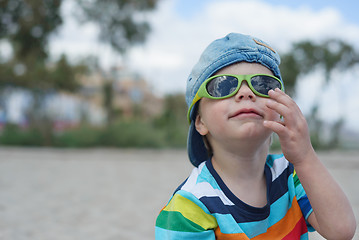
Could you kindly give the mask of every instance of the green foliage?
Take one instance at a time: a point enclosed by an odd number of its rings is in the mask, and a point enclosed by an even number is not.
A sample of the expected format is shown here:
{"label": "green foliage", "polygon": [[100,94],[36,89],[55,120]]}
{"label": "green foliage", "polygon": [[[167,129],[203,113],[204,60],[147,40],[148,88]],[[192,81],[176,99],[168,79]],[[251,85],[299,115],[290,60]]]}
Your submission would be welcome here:
{"label": "green foliage", "polygon": [[80,11],[77,13],[77,17],[84,22],[93,22],[99,26],[100,34],[100,40],[111,45],[116,51],[125,52],[131,45],[144,42],[145,39],[150,30],[149,24],[145,21],[140,21],[139,11],[140,12],[151,10],[155,8],[157,1],[155,0],[138,0],[134,1],[122,0],[96,0],[92,1],[84,0],[79,0],[77,3]]}
{"label": "green foliage", "polygon": [[295,89],[295,85],[298,77],[301,72],[301,71],[298,64],[296,59],[292,53],[286,53],[281,56],[281,61],[282,63],[280,67],[281,69],[282,78],[284,82],[285,88],[285,92],[290,96],[294,95]]}
{"label": "green foliage", "polygon": [[[7,38],[11,43],[14,50],[16,59],[24,59],[29,56],[37,58],[40,60],[46,60],[48,53],[47,49],[49,37],[62,25],[63,21],[60,11],[62,4],[65,2],[61,0],[2,0],[0,3],[0,38]],[[80,21],[92,22],[99,26],[100,34],[99,39],[112,46],[116,51],[125,52],[131,45],[143,42],[150,29],[149,24],[140,18],[139,13],[155,9],[158,0],[138,0],[134,1],[122,0],[95,0],[95,1],[81,0],[72,2],[76,11],[72,12]]]}
{"label": "green foliage", "polygon": [[302,73],[306,74],[314,69],[318,66],[322,67],[324,69],[326,76],[326,82],[330,81],[330,74],[334,69],[341,70],[345,70],[351,67],[355,64],[359,62],[358,53],[356,53],[354,48],[341,40],[335,39],[330,39],[318,44],[312,42],[306,41],[297,43],[293,45],[294,54],[298,60],[297,63],[300,67]]}
{"label": "green foliage", "polygon": [[81,74],[85,74],[88,70],[87,66],[85,65],[80,64],[76,65],[71,65],[68,61],[66,55],[62,55],[58,61],[55,65],[55,67],[49,69],[50,73],[49,77],[50,78],[46,79],[48,83],[50,83],[48,87],[50,89],[51,88],[57,90],[63,90],[71,92],[75,91],[79,89],[80,85],[78,81],[77,76]]}
{"label": "green foliage", "polygon": [[186,145],[187,134],[188,128],[188,123],[186,118],[186,114],[187,106],[185,100],[185,96],[182,94],[178,94],[176,95],[169,95],[165,97],[165,104],[163,112],[160,116],[153,121],[155,126],[160,130],[164,131],[165,135],[166,142],[171,143],[171,147],[182,147]]}
{"label": "green foliage", "polygon": [[36,129],[35,128],[23,129],[17,125],[11,124],[9,124],[5,126],[0,135],[0,144],[3,145],[11,145],[32,146],[42,146],[44,142],[44,139],[41,133]]}
{"label": "green foliage", "polygon": [[11,43],[15,54],[14,59],[25,59],[30,58],[44,61],[47,57],[47,45],[49,36],[63,23],[62,18],[60,15],[60,9],[62,0],[45,0],[41,1],[33,0],[28,1],[22,0],[2,0],[0,3],[0,37],[8,39]]}
{"label": "green foliage", "polygon": [[165,107],[161,115],[155,118],[149,119],[144,119],[138,116],[128,119],[119,118],[105,126],[100,128],[84,124],[74,128],[61,132],[55,132],[51,131],[46,135],[41,132],[41,128],[32,127],[28,129],[22,129],[15,125],[9,125],[5,127],[0,135],[0,144],[7,145],[41,146],[68,147],[93,147],[98,146],[109,147],[132,148],[184,148],[186,145],[188,126],[186,119],[186,106],[183,95],[170,95],[165,97]]}
{"label": "green foliage", "polygon": [[34,94],[39,93],[44,93],[55,90],[58,91],[67,91],[72,92],[77,90],[80,86],[77,79],[78,75],[86,73],[87,69],[86,65],[71,65],[68,61],[66,56],[62,55],[58,61],[53,63],[51,67],[43,64],[35,59],[32,59],[27,62],[11,61],[0,65],[0,85],[2,88],[9,86],[26,89],[30,91]]}
{"label": "green foliage", "polygon": [[102,132],[102,130],[90,126],[84,125],[77,128],[65,131],[61,133],[56,134],[54,138],[54,146],[59,147],[74,147],[72,148],[79,147],[79,148],[86,147],[92,147],[98,145]]}
{"label": "green foliage", "polygon": [[353,47],[341,40],[335,39],[329,39],[317,44],[310,41],[305,41],[294,43],[291,50],[289,52],[282,54],[281,68],[282,76],[284,80],[286,91],[293,93],[294,91],[295,84],[299,76],[307,74],[313,71],[318,67],[322,68],[324,70],[326,83],[330,82],[330,75],[333,70],[345,70],[359,63],[359,53],[357,53]]}
{"label": "green foliage", "polygon": [[164,147],[166,143],[164,140],[163,133],[155,128],[151,123],[143,121],[137,120],[128,120],[126,121],[120,121],[109,126],[105,130],[102,135],[100,140],[99,145],[104,146],[122,147],[129,148],[127,147],[144,148],[155,148]]}

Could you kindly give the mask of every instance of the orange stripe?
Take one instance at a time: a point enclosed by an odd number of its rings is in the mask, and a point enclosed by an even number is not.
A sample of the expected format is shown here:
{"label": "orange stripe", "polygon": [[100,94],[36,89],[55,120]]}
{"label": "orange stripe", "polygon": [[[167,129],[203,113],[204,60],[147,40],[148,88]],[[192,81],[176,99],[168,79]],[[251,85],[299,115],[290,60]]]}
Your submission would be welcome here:
{"label": "orange stripe", "polygon": [[[294,198],[292,203],[292,207],[288,211],[284,218],[282,218],[279,222],[272,226],[264,233],[257,236],[251,239],[264,240],[272,240],[275,236],[275,239],[282,239],[286,237],[300,223],[303,222],[305,223],[301,210],[297,202],[296,198]],[[215,233],[216,239],[221,240],[249,240],[245,233],[225,234],[221,232],[219,227],[216,227]]]}
{"label": "orange stripe", "polygon": [[301,219],[303,216],[300,208],[297,202],[296,198],[295,196],[292,202],[292,206],[288,211],[284,218],[282,219],[277,223],[269,228],[266,233],[261,234],[251,239],[271,240],[275,235],[276,239],[281,239],[283,238],[290,233]]}
{"label": "orange stripe", "polygon": [[240,233],[226,234],[221,232],[219,227],[217,227],[215,231],[215,235],[217,240],[249,240],[245,233]]}

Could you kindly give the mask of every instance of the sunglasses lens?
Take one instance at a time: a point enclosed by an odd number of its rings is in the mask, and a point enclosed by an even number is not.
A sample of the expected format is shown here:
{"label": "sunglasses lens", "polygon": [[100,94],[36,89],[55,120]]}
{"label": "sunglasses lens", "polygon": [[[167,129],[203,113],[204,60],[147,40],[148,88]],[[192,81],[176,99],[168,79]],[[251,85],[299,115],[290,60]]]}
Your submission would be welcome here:
{"label": "sunglasses lens", "polygon": [[279,81],[272,77],[268,76],[258,75],[260,76],[255,76],[251,78],[251,83],[254,89],[258,92],[265,95],[268,95],[269,90],[277,88],[281,89],[281,85]]}
{"label": "sunglasses lens", "polygon": [[207,84],[206,88],[208,93],[213,97],[223,97],[228,95],[234,92],[238,85],[238,79],[232,76],[220,76],[218,77],[214,78],[209,82]]}

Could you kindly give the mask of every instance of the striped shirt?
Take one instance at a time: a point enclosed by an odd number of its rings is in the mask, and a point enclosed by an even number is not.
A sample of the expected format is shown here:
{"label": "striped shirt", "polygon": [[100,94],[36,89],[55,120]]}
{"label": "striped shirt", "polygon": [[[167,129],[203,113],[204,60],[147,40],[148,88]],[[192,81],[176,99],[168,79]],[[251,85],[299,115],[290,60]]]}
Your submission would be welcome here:
{"label": "striped shirt", "polygon": [[210,160],[202,163],[196,168],[192,172],[185,182],[177,189],[166,206],[161,211],[156,221],[156,240],[169,239],[273,239],[308,239],[308,229],[315,230],[308,224],[307,219],[312,211],[311,206],[304,190],[295,172],[293,165],[286,160],[283,155],[268,155],[264,169],[267,185],[267,205],[262,208],[252,207],[243,202],[234,195],[224,183],[214,169]]}

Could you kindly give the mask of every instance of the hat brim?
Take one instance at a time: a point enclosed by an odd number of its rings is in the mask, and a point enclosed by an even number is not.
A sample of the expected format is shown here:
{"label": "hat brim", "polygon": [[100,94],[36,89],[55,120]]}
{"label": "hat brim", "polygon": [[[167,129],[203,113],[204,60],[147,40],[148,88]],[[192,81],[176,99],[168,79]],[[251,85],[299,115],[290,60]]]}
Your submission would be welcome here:
{"label": "hat brim", "polygon": [[189,157],[191,163],[197,168],[199,164],[208,159],[208,153],[203,141],[203,136],[198,133],[195,126],[195,121],[192,121],[190,125],[188,134],[187,143],[188,158]]}
{"label": "hat brim", "polygon": [[[203,136],[197,132],[195,124],[195,119],[194,115],[197,115],[192,113],[192,117],[191,122],[189,128],[187,140],[187,150],[189,159],[192,164],[196,167],[197,167],[204,161],[208,160],[209,157],[207,149],[203,141]],[[197,111],[198,102],[194,107],[194,111]]]}

